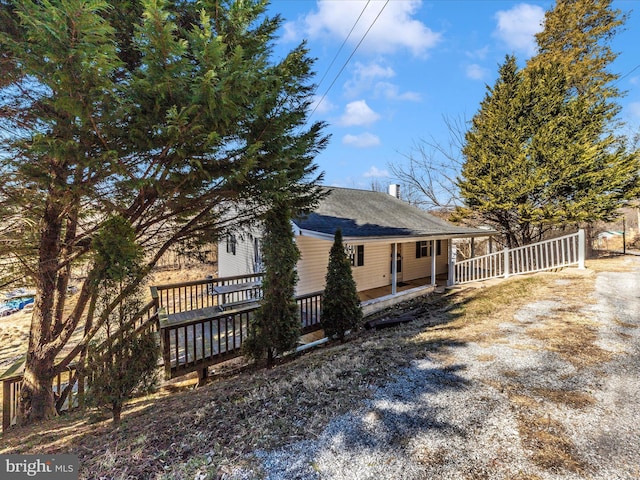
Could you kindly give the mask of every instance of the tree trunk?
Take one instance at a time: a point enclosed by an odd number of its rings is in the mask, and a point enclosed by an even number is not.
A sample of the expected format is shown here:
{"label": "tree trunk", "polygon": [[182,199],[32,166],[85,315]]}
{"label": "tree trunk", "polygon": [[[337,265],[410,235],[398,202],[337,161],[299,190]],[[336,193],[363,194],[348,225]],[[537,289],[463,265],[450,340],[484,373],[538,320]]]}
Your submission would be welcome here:
{"label": "tree trunk", "polygon": [[18,424],[23,425],[37,421],[49,419],[56,415],[55,401],[53,391],[53,377],[51,370],[52,360],[34,358],[32,353],[31,361],[26,361],[23,384],[20,396],[20,405],[18,413]]}
{"label": "tree trunk", "polygon": [[121,421],[121,416],[123,404],[115,402],[113,403],[112,404],[112,421],[113,425],[117,428],[120,425]]}

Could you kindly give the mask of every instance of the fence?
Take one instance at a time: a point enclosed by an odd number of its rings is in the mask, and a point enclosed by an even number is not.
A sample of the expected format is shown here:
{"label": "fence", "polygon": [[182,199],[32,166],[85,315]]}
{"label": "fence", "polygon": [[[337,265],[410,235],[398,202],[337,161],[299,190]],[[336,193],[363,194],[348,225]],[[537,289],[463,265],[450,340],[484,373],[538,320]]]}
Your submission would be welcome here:
{"label": "fence", "polygon": [[[255,305],[239,309],[220,312],[210,315],[186,319],[174,323],[169,315],[161,316],[160,327],[162,342],[163,360],[165,371],[165,379],[174,378],[197,370],[200,380],[206,377],[208,367],[241,355],[243,344],[248,335],[252,319],[258,307]],[[322,303],[322,291],[296,298],[303,334],[320,329],[320,315]]]}
{"label": "fence", "polygon": [[[128,324],[137,334],[144,331],[159,332],[166,378],[171,378],[195,371],[202,375],[207,367],[241,355],[242,345],[248,334],[250,320],[257,308],[257,303],[261,297],[261,274],[203,280],[152,287],[152,300],[140,310]],[[76,365],[83,357],[79,354],[71,364],[54,378],[53,389],[58,401],[58,412],[80,405],[86,387],[84,377],[79,377]],[[16,424],[23,377],[20,364],[16,364],[11,372],[6,372],[2,377],[2,430]],[[320,329],[320,316],[322,305],[322,292],[296,297],[303,334]],[[238,304],[245,307],[221,312],[220,307],[229,306],[234,307]],[[170,322],[168,313],[175,318],[183,317],[187,319]],[[106,348],[107,340],[97,348]],[[113,339],[117,340],[118,336],[114,334]]]}
{"label": "fence", "polygon": [[[213,278],[151,287],[152,297],[157,300],[158,308],[163,308],[168,315],[212,307],[228,306],[237,305],[261,298],[261,283],[263,274],[252,274],[231,277]],[[238,287],[235,291],[231,287]]]}
{"label": "fence", "polygon": [[[78,366],[84,359],[83,352],[79,352],[65,369],[53,378],[53,390],[56,401],[56,411],[61,412],[80,405],[87,386],[85,377],[78,370]],[[24,359],[15,364],[1,376],[2,384],[2,427],[4,431],[17,422],[20,393],[22,388],[23,378],[22,368],[24,363]],[[158,326],[157,302],[152,300],[136,313],[133,317],[125,326],[132,328],[135,333],[149,332],[158,332]],[[117,341],[118,336],[114,335],[111,339],[107,339],[96,347],[98,351],[104,350],[109,342]]]}
{"label": "fence", "polygon": [[584,230],[580,229],[577,233],[512,249],[504,249],[503,251],[469,259],[454,264],[454,284],[460,284],[513,275],[532,273],[575,265],[584,268],[585,252],[585,241]]}

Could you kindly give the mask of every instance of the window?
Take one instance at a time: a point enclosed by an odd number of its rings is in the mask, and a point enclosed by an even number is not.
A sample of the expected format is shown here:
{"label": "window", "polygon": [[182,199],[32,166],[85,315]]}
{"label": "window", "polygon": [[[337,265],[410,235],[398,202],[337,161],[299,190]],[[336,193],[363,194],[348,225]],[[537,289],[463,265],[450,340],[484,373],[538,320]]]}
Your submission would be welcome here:
{"label": "window", "polygon": [[262,252],[260,239],[256,237],[255,239],[254,237],[254,262],[256,265],[262,263]]}
{"label": "window", "polygon": [[364,266],[364,245],[350,245],[345,245],[345,250],[352,266],[355,267]]}
{"label": "window", "polygon": [[417,259],[430,256],[429,249],[429,242],[427,241],[420,241],[416,242],[416,257]]}
{"label": "window", "polygon": [[227,236],[226,248],[226,252],[232,254],[232,255],[236,255],[236,250],[237,240],[235,235],[231,234]]}
{"label": "window", "polygon": [[358,245],[357,247],[356,258],[356,262],[355,266],[363,266],[364,264],[364,245]]}
{"label": "window", "polygon": [[[417,259],[425,257],[432,257],[432,249],[433,241],[417,241],[416,244],[416,257]],[[442,247],[442,240],[436,240],[436,255],[439,256],[443,253],[441,251]]]}

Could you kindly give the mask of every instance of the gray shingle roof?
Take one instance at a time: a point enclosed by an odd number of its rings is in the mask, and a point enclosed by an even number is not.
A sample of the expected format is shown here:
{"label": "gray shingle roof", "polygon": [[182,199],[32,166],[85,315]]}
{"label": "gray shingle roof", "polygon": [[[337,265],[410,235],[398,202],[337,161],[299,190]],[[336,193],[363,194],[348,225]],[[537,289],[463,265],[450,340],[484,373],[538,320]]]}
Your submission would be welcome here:
{"label": "gray shingle roof", "polygon": [[495,232],[479,229],[474,229],[453,225],[392,196],[387,193],[334,187],[329,187],[330,192],[312,214],[294,221],[300,229],[327,235],[333,236],[337,228],[341,229],[344,237],[364,238],[369,237],[436,237],[440,236],[455,237],[466,237],[487,235]]}

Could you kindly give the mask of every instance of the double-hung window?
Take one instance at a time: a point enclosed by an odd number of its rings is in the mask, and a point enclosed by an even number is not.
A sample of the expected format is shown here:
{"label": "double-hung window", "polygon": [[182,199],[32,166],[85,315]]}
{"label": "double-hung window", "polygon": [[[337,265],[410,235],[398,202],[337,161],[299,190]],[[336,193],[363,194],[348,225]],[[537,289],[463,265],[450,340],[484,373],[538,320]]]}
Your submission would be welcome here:
{"label": "double-hung window", "polygon": [[[425,257],[431,257],[432,255],[433,241],[416,241],[416,257],[417,259]],[[441,240],[436,240],[436,255],[439,256],[441,255],[441,249],[442,247]]]}

